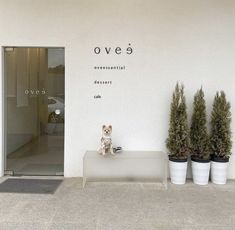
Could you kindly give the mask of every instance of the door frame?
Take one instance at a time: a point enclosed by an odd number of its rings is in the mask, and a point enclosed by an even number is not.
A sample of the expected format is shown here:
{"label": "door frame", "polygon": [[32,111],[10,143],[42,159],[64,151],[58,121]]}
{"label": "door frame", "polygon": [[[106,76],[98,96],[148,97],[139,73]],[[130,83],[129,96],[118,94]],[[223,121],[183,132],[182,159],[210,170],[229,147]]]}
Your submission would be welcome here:
{"label": "door frame", "polygon": [[2,138],[0,138],[1,149],[0,158],[0,176],[4,176],[5,166],[5,121],[4,123],[5,117],[5,99],[4,101],[5,95],[5,82],[4,73],[5,69],[4,66],[5,62],[4,57],[4,48],[6,47],[1,46],[0,65],[0,72],[1,76],[0,85],[2,92],[0,98],[1,96],[1,101],[0,114],[1,118],[0,123],[0,127],[2,127],[1,132]]}
{"label": "door frame", "polygon": [[[64,56],[66,57],[65,53],[66,49],[65,46],[51,46],[53,45],[47,46],[39,46],[33,45],[35,46],[9,45],[3,45],[1,46],[0,47],[0,53],[1,51],[0,58],[0,77],[1,75],[0,88],[2,89],[2,93],[0,97],[0,101],[2,105],[0,108],[0,117],[1,115],[0,127],[2,127],[2,133],[1,131],[2,138],[0,138],[0,143],[2,147],[0,151],[1,151],[0,156],[0,177],[4,176],[6,171],[7,161],[7,156],[6,151],[7,153],[6,144],[6,137],[7,125],[6,118],[7,112],[5,108],[6,104],[5,92],[6,92],[5,68],[5,62],[6,64],[5,55],[5,48],[55,48],[59,48],[64,50]],[[64,175],[65,173],[65,148],[66,150],[65,143],[65,136],[66,132],[65,128],[66,126],[65,117],[66,110],[64,110],[64,150],[63,148],[64,154],[64,160],[63,164],[64,168]],[[65,70],[64,77],[64,100],[66,104],[66,72]],[[66,61],[65,59],[65,63],[66,65]]]}

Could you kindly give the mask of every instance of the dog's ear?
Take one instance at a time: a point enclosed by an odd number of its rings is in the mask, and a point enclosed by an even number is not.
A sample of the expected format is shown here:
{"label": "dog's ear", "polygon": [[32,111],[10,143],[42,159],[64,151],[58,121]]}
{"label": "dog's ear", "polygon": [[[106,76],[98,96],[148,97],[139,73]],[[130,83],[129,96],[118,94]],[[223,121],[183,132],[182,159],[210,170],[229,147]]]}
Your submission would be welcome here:
{"label": "dog's ear", "polygon": [[112,125],[109,125],[109,128],[112,129]]}
{"label": "dog's ear", "polygon": [[103,130],[105,127],[105,125],[103,125],[102,128]]}

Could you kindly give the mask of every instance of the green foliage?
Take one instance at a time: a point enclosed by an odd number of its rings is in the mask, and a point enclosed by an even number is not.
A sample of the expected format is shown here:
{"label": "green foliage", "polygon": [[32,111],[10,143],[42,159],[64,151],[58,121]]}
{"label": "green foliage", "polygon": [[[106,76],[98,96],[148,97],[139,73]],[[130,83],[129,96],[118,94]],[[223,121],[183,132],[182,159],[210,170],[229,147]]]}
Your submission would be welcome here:
{"label": "green foliage", "polygon": [[202,89],[202,88],[198,90],[194,97],[194,106],[193,110],[192,119],[190,130],[190,135],[191,153],[194,158],[208,160],[210,156],[209,151],[209,137],[207,131],[206,122],[207,124],[206,113],[206,106],[204,98],[204,93]]}
{"label": "green foliage", "polygon": [[186,159],[188,158],[189,150],[189,136],[188,131],[186,102],[184,94],[184,89],[183,85],[179,86],[177,82],[172,98],[171,108],[170,115],[170,124],[168,132],[168,137],[166,141],[166,145],[170,153],[169,154],[171,158],[178,159]]}
{"label": "green foliage", "polygon": [[216,157],[224,158],[228,158],[231,154],[232,143],[231,136],[231,119],[230,104],[231,103],[227,102],[225,93],[223,91],[219,92],[217,92],[213,103],[213,108],[211,116],[211,127],[210,146],[212,154]]}

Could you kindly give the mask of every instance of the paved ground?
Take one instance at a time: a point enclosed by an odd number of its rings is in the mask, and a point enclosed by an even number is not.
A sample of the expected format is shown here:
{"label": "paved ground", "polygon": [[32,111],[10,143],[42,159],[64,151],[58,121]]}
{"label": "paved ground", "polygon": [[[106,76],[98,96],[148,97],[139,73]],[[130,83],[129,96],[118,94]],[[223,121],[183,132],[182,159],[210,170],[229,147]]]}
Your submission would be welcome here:
{"label": "paved ground", "polygon": [[[81,189],[81,181],[78,179],[65,179],[54,194],[32,194],[0,193],[0,230],[37,230],[41,229],[70,230],[74,229],[81,230],[144,230],[201,230],[230,230],[235,229],[235,181],[231,181],[225,186],[217,186],[210,184],[204,187],[194,185],[190,182],[183,186],[178,186],[170,184],[167,191],[155,185],[131,184],[88,184],[85,189]],[[1,177],[0,183],[6,179]]]}

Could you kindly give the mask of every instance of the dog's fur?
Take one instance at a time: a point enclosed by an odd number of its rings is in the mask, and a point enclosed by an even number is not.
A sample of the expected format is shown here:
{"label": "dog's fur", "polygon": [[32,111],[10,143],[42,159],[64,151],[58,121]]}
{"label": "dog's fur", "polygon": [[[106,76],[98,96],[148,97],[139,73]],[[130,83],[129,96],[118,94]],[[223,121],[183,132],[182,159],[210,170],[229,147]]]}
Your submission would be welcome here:
{"label": "dog's fur", "polygon": [[104,156],[109,154],[114,155],[116,155],[113,152],[112,140],[111,136],[112,132],[112,126],[110,125],[103,125],[102,130],[101,146],[98,151],[100,154]]}

